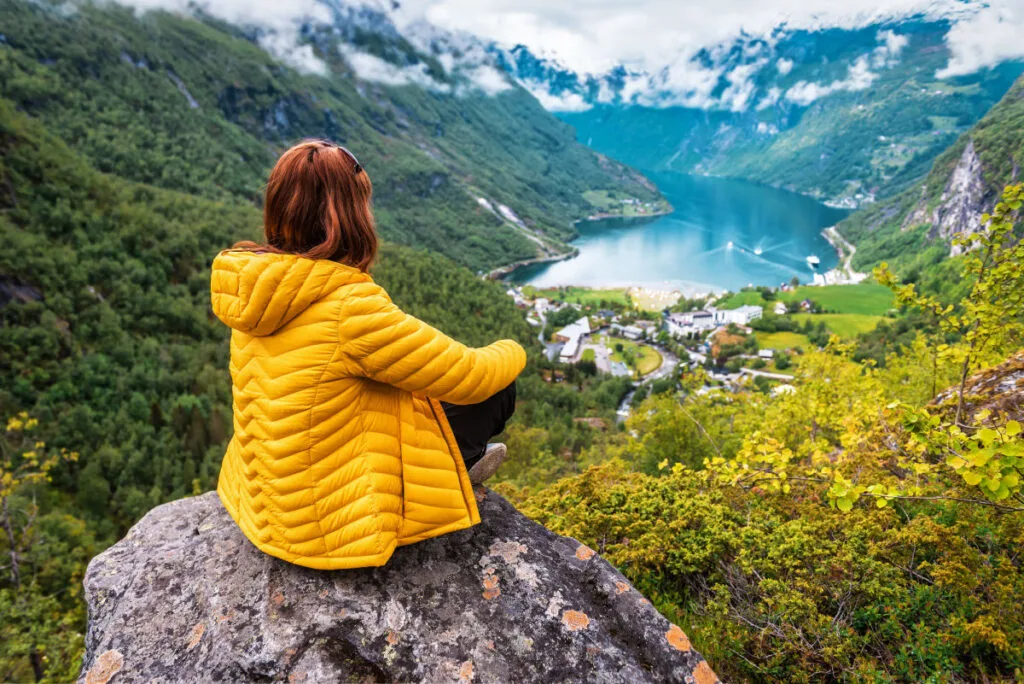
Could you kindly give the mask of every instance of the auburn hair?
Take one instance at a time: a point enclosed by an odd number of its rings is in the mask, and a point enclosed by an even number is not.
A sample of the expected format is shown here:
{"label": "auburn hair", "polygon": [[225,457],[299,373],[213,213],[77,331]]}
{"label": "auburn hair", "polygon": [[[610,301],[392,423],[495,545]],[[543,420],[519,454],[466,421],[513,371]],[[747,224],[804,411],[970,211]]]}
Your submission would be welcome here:
{"label": "auburn hair", "polygon": [[266,187],[264,207],[264,244],[247,241],[236,243],[235,249],[289,253],[312,259],[330,259],[367,271],[376,257],[378,241],[372,209],[372,185],[368,175],[350,151],[327,140],[306,140],[292,147],[282,154],[272,170]]}

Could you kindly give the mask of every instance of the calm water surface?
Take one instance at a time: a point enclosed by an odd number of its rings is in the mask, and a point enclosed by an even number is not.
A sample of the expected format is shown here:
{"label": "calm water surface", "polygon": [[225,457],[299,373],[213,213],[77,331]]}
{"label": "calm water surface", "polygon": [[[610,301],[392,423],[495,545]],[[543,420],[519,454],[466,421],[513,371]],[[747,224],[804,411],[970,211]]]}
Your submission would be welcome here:
{"label": "calm water surface", "polygon": [[805,257],[814,254],[821,259],[820,273],[837,265],[837,254],[819,232],[849,214],[800,195],[740,181],[676,174],[648,174],[673,206],[675,212],[646,223],[612,220],[579,223],[580,237],[572,244],[579,248],[579,255],[569,260],[520,268],[508,279],[541,287],[568,285],[599,287],[636,285],[661,289],[678,289],[690,293],[735,289],[748,285],[777,285],[796,276],[808,283],[814,274]]}

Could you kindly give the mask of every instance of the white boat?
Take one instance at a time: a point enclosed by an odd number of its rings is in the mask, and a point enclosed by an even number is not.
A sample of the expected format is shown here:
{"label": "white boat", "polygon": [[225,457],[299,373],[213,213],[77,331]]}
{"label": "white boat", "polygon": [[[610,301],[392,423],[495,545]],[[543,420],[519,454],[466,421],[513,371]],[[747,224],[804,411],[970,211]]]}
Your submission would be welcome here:
{"label": "white boat", "polygon": [[754,254],[760,256],[762,253],[762,248],[759,246],[754,249]]}
{"label": "white boat", "polygon": [[812,268],[817,268],[820,264],[820,260],[817,256],[812,254],[806,257],[807,264]]}

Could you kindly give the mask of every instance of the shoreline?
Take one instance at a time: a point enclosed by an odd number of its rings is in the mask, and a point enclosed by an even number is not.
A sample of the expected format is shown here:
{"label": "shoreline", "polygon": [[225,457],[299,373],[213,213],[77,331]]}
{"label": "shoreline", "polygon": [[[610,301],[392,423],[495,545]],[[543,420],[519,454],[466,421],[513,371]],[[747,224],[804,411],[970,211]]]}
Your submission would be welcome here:
{"label": "shoreline", "polygon": [[[568,244],[570,251],[562,254],[520,260],[495,268],[483,275],[484,280],[497,280],[522,267],[545,263],[552,263],[570,259],[579,255],[579,249]],[[582,223],[598,222],[617,219],[628,222],[643,222],[656,219],[674,212],[674,207],[670,206],[667,210],[651,214],[628,216],[609,214],[597,214],[574,220],[571,225],[575,227]]]}
{"label": "shoreline", "polygon": [[822,230],[821,235],[826,239],[836,252],[840,263],[836,267],[825,272],[822,276],[824,280],[824,285],[834,285],[857,284],[867,279],[869,274],[855,271],[852,266],[852,260],[856,252],[856,247],[839,233],[837,226],[833,225]]}
{"label": "shoreline", "polygon": [[568,252],[560,254],[521,260],[500,266],[490,271],[483,275],[484,280],[498,280],[512,272],[522,267],[543,263],[552,263],[569,259],[579,255],[579,249],[574,247]]}
{"label": "shoreline", "polygon": [[596,214],[583,218],[574,220],[572,224],[574,226],[583,223],[597,223],[602,221],[615,220],[620,220],[630,222],[642,222],[646,220],[652,220],[674,213],[674,207],[671,207],[667,210],[649,214],[628,216],[616,214]]}

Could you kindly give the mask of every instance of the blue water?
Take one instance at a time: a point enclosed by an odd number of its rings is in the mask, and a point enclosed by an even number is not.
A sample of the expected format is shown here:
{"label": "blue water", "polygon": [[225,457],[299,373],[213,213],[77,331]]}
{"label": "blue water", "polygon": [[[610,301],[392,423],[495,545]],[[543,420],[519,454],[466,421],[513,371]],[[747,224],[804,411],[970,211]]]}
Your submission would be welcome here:
{"label": "blue water", "polygon": [[580,237],[571,243],[579,249],[579,255],[566,261],[522,267],[508,276],[511,281],[545,287],[572,285],[595,287],[641,286],[662,289],[678,289],[688,294],[737,289],[747,285],[777,285],[798,276],[801,282],[810,282],[814,273],[805,258],[814,253],[822,262],[816,270],[821,273],[837,265],[837,254],[821,234],[821,229],[835,224],[849,212],[831,208],[802,195],[740,181],[671,173],[648,174],[675,209],[673,213],[647,222],[612,220],[578,223]]}

